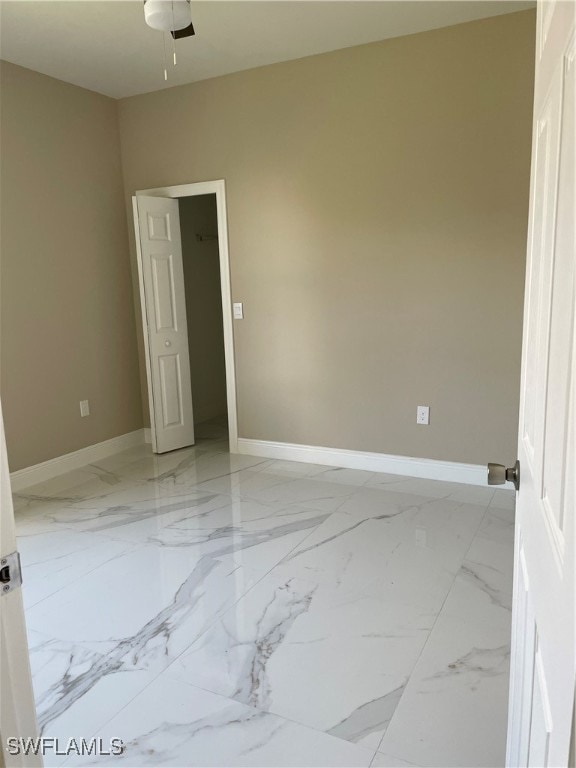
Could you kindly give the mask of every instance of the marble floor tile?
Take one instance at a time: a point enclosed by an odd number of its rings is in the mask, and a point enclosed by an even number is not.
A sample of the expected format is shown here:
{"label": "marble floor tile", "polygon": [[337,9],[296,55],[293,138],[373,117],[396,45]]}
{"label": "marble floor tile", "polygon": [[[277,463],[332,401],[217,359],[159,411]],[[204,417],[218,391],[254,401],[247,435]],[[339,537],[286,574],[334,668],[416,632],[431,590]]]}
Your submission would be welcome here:
{"label": "marble floor tile", "polygon": [[506,489],[496,489],[493,497],[490,503],[489,508],[504,509],[513,511],[515,509],[516,499],[516,494],[514,490]]}
{"label": "marble floor tile", "polygon": [[[213,622],[221,612],[233,604],[270,569],[328,517],[325,513],[293,507],[286,511],[270,509],[260,504],[235,501],[227,497],[218,497],[218,503],[194,510],[195,514],[155,531],[141,530],[143,524],[153,524],[154,518],[137,523],[143,543],[130,545],[109,539],[88,556],[80,549],[86,539],[91,540],[99,534],[64,531],[41,536],[61,536],[63,548],[72,536],[80,548],[75,557],[80,562],[75,575],[65,587],[52,571],[43,588],[54,593],[27,610],[28,627],[50,638],[58,648],[70,643],[79,650],[67,669],[63,695],[72,707],[94,685],[105,678],[130,671],[157,672],[167,666]],[[58,698],[43,697],[41,703],[49,702],[52,712],[64,706]],[[94,652],[98,654],[87,676],[85,667],[86,660]],[[101,555],[102,563],[86,568],[97,554]],[[52,715],[47,711],[41,714],[47,722]],[[74,554],[67,553],[67,560],[74,563]]]}
{"label": "marble floor tile", "polygon": [[25,608],[29,609],[88,573],[122,555],[131,548],[130,544],[111,540],[107,537],[98,534],[79,532],[69,529],[55,530],[53,524],[48,532],[19,537],[19,550],[25,578],[23,584],[23,596]]}
{"label": "marble floor tile", "polygon": [[46,524],[52,524],[52,529],[65,528],[73,528],[77,530],[93,530],[97,532],[107,526],[121,525],[125,522],[133,522],[138,519],[158,516],[158,511],[163,507],[162,513],[169,511],[172,505],[177,504],[183,508],[192,504],[195,499],[204,497],[208,494],[183,489],[180,493],[169,492],[164,488],[127,480],[114,487],[94,488],[95,481],[88,481],[80,486],[76,486],[65,492],[54,495],[37,497],[32,495],[17,498],[19,502],[27,501],[25,508],[17,507],[17,512],[20,536],[47,530]]}
{"label": "marble floor tile", "polygon": [[328,482],[343,483],[347,485],[362,486],[371,481],[379,480],[383,482],[385,477],[389,477],[393,480],[399,480],[398,476],[387,476],[370,471],[332,467],[323,465],[281,460],[272,460],[259,466],[258,471],[282,476],[312,479]]}
{"label": "marble floor tile", "polygon": [[[199,426],[197,446],[156,457],[147,446],[138,446],[15,494],[16,521],[24,572],[24,590],[35,694],[43,734],[62,739],[118,736],[128,748],[120,760],[97,759],[98,764],[173,766],[362,766],[503,765],[503,737],[506,714],[515,494],[492,489],[228,454],[223,423]],[[65,764],[92,763],[70,757]]]}
{"label": "marble floor tile", "polygon": [[228,562],[236,568],[248,568],[265,574],[292,551],[329,517],[328,513],[294,505],[287,507],[282,505],[272,506],[244,500],[218,496],[210,504],[204,505],[199,512],[169,524],[148,538],[148,542],[167,548],[185,549],[193,557],[208,556],[223,562]]}
{"label": "marble floor tile", "polygon": [[[511,574],[505,571],[466,559],[456,578],[382,741],[378,749],[422,766],[504,766],[505,756],[511,620]],[[512,561],[512,543],[508,544],[508,554]]]}
{"label": "marble floor tile", "polygon": [[479,537],[507,547],[513,546],[515,530],[515,514],[514,509],[493,507],[489,507],[478,531]]}
{"label": "marble floor tile", "polygon": [[[70,471],[36,484],[21,489],[13,493],[14,511],[19,512],[37,502],[42,502],[57,497],[81,498],[81,494],[74,494],[72,489],[88,481],[94,477],[87,466]],[[122,452],[114,455],[113,460],[114,465],[118,465],[121,461]]]}
{"label": "marble floor tile", "polygon": [[229,478],[242,471],[252,469],[256,472],[259,467],[268,463],[266,459],[243,455],[234,455],[227,453],[217,454],[207,453],[198,457],[191,457],[171,470],[166,471],[150,479],[157,483],[161,483],[170,487],[193,486],[210,481],[215,481],[222,478]]}
{"label": "marble floor tile", "polygon": [[298,578],[316,581],[327,586],[342,585],[351,590],[362,590],[367,595],[426,606],[431,610],[439,610],[461,565],[484,513],[482,507],[430,500],[425,510],[420,507],[409,507],[401,512],[391,509],[383,502],[381,509],[376,508],[371,517],[360,515],[356,508],[353,513],[339,512],[332,515],[278,565]]}
{"label": "marble floor tile", "polygon": [[191,462],[207,454],[212,455],[211,451],[197,445],[176,451],[163,454],[153,454],[148,446],[141,446],[122,453],[102,459],[91,467],[95,467],[119,476],[141,481],[151,480],[163,474],[178,471],[178,468],[189,466]]}
{"label": "marble floor tile", "polygon": [[35,516],[39,522],[43,519],[53,521],[52,531],[62,528],[103,534],[115,538],[125,538],[136,541],[142,541],[145,536],[174,521],[195,513],[197,508],[213,499],[217,494],[204,492],[184,491],[179,494],[168,493],[163,489],[135,485],[134,487],[113,493],[98,499],[91,497],[81,501],[48,505],[44,512],[38,511],[28,516],[29,524]]}
{"label": "marble floor tile", "polygon": [[86,644],[51,638],[28,628],[31,666],[39,729],[43,736],[60,739],[65,744],[70,737],[87,738],[98,733],[100,728],[155,679],[157,672],[116,664],[117,670],[111,671],[109,665],[108,652],[113,648],[112,644]]}
{"label": "marble floor tile", "polygon": [[235,567],[233,563],[204,557],[192,561],[187,550],[147,546],[130,549],[123,555],[84,576],[27,611],[27,627],[51,639],[57,647],[72,647],[76,649],[59,684],[50,683],[50,696],[38,689],[41,722],[49,723],[64,708],[74,707],[102,679],[118,677],[126,672],[160,672],[165,668],[214,622],[219,614],[240,598],[263,574]]}
{"label": "marble floor tile", "polygon": [[483,486],[478,486],[417,478],[401,478],[389,479],[394,476],[384,476],[384,480],[378,477],[368,481],[367,486],[372,487],[379,487],[393,492],[420,495],[432,498],[446,498],[465,503],[488,505],[493,497],[495,492],[494,488]]}
{"label": "marble floor tile", "polygon": [[466,555],[464,563],[467,569],[469,578],[476,579],[483,589],[490,593],[493,599],[501,601],[507,608],[511,608],[513,571],[514,527],[514,522],[510,519],[504,519],[490,509],[489,509]]}
{"label": "marble floor tile", "polygon": [[504,619],[499,626],[487,626],[479,622],[472,623],[446,615],[439,619],[407,686],[381,743],[379,749],[420,765],[431,766],[503,766],[505,760],[510,630]]}
{"label": "marble floor tile", "polygon": [[207,489],[239,498],[249,499],[269,504],[298,504],[329,512],[335,512],[348,497],[355,493],[358,487],[332,482],[327,482],[305,478],[295,478],[259,471],[249,469],[201,483],[198,487],[203,490]]}
{"label": "marble floor tile", "polygon": [[415,764],[377,751],[371,764],[371,768],[418,768]]}
{"label": "marble floor tile", "polygon": [[194,766],[246,766],[323,767],[327,768],[369,766],[374,752],[304,726],[163,676],[156,680],[101,729],[100,735],[106,742],[118,737],[125,743],[122,757],[96,758],[70,758],[65,766],[79,765],[150,766],[168,766],[188,768]]}
{"label": "marble floor tile", "polygon": [[169,668],[168,674],[262,710],[274,713],[368,748],[376,749],[437,616],[414,606],[383,601],[341,589],[327,588],[286,576],[286,569],[280,569],[281,575],[274,571],[261,581],[230,609]]}

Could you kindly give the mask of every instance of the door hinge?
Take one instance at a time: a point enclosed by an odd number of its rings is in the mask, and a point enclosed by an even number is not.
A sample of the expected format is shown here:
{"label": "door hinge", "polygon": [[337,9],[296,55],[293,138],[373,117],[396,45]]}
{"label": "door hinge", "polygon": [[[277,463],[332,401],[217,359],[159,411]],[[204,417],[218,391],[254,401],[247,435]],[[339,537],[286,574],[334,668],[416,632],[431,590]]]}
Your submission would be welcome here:
{"label": "door hinge", "polygon": [[16,551],[9,555],[3,556],[0,560],[0,587],[2,596],[7,594],[22,585],[22,573],[19,553]]}

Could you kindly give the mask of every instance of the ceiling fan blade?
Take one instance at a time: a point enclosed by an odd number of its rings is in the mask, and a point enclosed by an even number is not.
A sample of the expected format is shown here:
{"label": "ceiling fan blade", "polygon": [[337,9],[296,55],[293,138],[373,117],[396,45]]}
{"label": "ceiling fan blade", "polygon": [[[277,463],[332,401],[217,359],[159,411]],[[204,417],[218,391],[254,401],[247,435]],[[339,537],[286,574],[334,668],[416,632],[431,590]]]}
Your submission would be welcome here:
{"label": "ceiling fan blade", "polygon": [[171,35],[175,40],[188,37],[195,35],[195,31],[192,23],[190,23],[187,27],[175,31],[171,31]]}

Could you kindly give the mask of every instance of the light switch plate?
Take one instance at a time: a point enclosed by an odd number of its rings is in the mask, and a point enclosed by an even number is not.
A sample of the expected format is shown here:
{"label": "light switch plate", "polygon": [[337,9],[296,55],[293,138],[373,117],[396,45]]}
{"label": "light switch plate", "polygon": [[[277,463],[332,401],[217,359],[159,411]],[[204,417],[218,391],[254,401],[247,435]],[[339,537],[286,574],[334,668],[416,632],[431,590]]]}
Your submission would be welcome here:
{"label": "light switch plate", "polygon": [[243,303],[239,302],[237,303],[233,303],[233,315],[234,319],[243,319]]}
{"label": "light switch plate", "polygon": [[85,417],[90,415],[89,401],[87,400],[82,400],[84,401],[80,401],[80,409],[81,417]]}

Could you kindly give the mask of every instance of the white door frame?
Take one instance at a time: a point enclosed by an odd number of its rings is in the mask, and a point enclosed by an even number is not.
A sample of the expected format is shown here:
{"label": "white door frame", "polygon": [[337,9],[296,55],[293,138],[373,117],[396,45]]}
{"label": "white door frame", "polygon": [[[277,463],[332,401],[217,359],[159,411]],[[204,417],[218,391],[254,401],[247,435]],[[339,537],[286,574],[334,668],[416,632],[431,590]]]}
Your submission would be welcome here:
{"label": "white door frame", "polygon": [[[228,418],[230,452],[236,453],[238,448],[237,406],[232,307],[225,186],[224,179],[136,191],[135,196],[153,196],[171,198],[179,198],[212,194],[216,194],[219,258],[222,306]],[[143,267],[140,239],[137,225],[138,219],[137,203],[134,198],[133,203],[140,296],[148,389],[152,448],[156,451],[156,442],[151,360],[147,330],[146,299],[144,290]]]}

